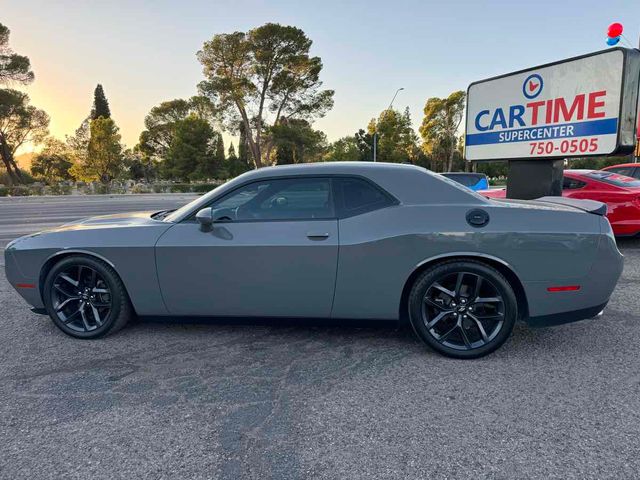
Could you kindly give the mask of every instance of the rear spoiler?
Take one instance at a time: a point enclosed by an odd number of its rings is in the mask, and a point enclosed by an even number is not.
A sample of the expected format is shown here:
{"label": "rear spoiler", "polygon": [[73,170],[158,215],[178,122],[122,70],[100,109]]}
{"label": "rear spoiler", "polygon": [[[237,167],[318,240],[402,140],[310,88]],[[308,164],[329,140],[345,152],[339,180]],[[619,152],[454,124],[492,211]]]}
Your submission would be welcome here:
{"label": "rear spoiler", "polygon": [[534,201],[545,203],[561,205],[573,207],[588,213],[604,216],[607,214],[607,205],[604,203],[592,200],[567,198],[558,196],[546,196],[536,199]]}

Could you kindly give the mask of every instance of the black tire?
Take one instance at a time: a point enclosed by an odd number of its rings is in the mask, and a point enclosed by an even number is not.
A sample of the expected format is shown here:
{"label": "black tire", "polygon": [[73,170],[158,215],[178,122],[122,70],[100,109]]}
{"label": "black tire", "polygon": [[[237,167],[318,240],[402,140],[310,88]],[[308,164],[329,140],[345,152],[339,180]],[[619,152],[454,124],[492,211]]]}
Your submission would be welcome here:
{"label": "black tire", "polygon": [[422,273],[416,280],[412,288],[408,302],[409,317],[414,331],[424,342],[439,353],[453,358],[470,359],[482,357],[498,349],[509,338],[518,317],[516,296],[508,280],[496,269],[482,262],[469,260],[459,261],[453,260],[438,264]]}
{"label": "black tire", "polygon": [[53,266],[46,276],[43,288],[43,298],[47,312],[56,326],[65,333],[75,338],[93,339],[112,334],[123,328],[133,315],[133,309],[124,285],[116,272],[110,265],[96,258],[78,255],[64,258]]}

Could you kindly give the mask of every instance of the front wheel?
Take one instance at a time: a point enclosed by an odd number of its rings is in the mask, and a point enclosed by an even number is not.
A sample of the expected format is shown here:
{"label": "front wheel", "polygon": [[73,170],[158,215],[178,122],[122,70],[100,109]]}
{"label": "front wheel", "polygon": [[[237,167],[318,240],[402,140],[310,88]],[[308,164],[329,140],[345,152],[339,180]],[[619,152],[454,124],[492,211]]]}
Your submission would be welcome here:
{"label": "front wheel", "polygon": [[409,309],[411,324],[420,338],[436,351],[450,357],[467,359],[481,357],[494,351],[504,343],[512,332],[517,316],[517,304],[514,292],[507,279],[497,270],[483,263],[472,261],[452,261],[434,266],[423,273],[415,282],[409,298]]}
{"label": "front wheel", "polygon": [[132,315],[132,309],[125,287],[113,268],[100,260],[82,256],[70,256],[55,264],[46,276],[43,293],[46,309],[56,326],[65,333],[77,338],[89,339],[98,338],[117,331],[123,327]]}

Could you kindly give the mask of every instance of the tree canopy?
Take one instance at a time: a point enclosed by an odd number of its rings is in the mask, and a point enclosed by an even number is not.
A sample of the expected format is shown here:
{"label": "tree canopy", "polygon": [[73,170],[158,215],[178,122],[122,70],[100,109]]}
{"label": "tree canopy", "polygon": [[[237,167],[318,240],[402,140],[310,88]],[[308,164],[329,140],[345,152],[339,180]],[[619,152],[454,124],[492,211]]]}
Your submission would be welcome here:
{"label": "tree canopy", "polygon": [[158,161],[164,160],[175,137],[178,124],[191,115],[212,124],[214,117],[213,106],[207,98],[199,96],[195,96],[188,99],[176,99],[163,102],[151,109],[144,121],[145,129],[140,135],[139,146],[140,151]]}
{"label": "tree canopy", "polygon": [[70,172],[73,163],[68,152],[67,146],[62,142],[54,138],[50,137],[45,140],[43,150],[34,157],[31,164],[31,173],[36,179],[44,181],[49,184],[53,184],[60,181],[70,180],[73,178]]}
{"label": "tree canopy", "polygon": [[[187,117],[176,122],[172,139],[161,167],[164,177],[186,180],[214,178],[220,165],[216,164],[215,153],[218,141],[222,141],[206,120],[192,114]],[[215,138],[215,142],[211,141]]]}
{"label": "tree canopy", "polygon": [[323,132],[313,129],[309,123],[303,119],[293,119],[280,122],[272,127],[270,132],[275,146],[275,158],[270,162],[279,165],[319,161],[326,146],[326,136]]}
{"label": "tree canopy", "polygon": [[466,94],[462,91],[457,91],[445,98],[432,97],[428,99],[424,108],[424,119],[419,130],[423,140],[423,151],[432,158],[432,169],[436,171],[440,168],[444,171],[451,171],[453,167],[454,157],[457,145],[457,131],[460,125],[463,115]]}
{"label": "tree canopy", "polygon": [[274,142],[271,127],[277,126],[285,119],[300,119],[309,121],[322,115],[333,106],[333,90],[321,90],[322,84],[319,78],[322,67],[321,58],[310,56],[311,41],[300,28],[269,23],[247,32],[236,32],[228,34],[218,34],[204,44],[196,56],[202,64],[205,80],[198,85],[199,91],[213,102],[226,127],[236,133],[239,122],[243,125],[247,147],[257,168],[269,163]]}
{"label": "tree canopy", "polygon": [[14,158],[16,151],[22,146],[28,143],[40,143],[48,134],[49,116],[43,111],[29,104],[29,98],[27,94],[13,89],[0,89],[0,154],[9,178],[12,183],[21,183],[23,179]]}
{"label": "tree canopy", "polygon": [[9,41],[10,31],[8,27],[0,23],[0,84],[7,84],[14,82],[21,84],[28,84],[34,80],[34,74],[31,68],[29,58],[15,53],[9,46]]}
{"label": "tree canopy", "polygon": [[377,132],[378,139],[377,150],[377,161],[399,163],[414,163],[419,155],[419,150],[417,144],[418,138],[412,126],[409,110],[407,107],[404,112],[391,109],[384,110],[377,119],[372,119],[368,127],[368,132],[370,136]]}
{"label": "tree canopy", "polygon": [[88,145],[87,160],[82,163],[75,163],[71,170],[75,177],[85,181],[99,181],[106,185],[116,178],[120,175],[124,167],[122,152],[121,137],[119,130],[114,121],[110,118],[100,117],[90,121],[90,139]]}
{"label": "tree canopy", "polygon": [[359,143],[356,136],[347,136],[341,138],[330,144],[327,148],[323,158],[324,161],[359,161],[364,160],[363,153],[360,148]]}

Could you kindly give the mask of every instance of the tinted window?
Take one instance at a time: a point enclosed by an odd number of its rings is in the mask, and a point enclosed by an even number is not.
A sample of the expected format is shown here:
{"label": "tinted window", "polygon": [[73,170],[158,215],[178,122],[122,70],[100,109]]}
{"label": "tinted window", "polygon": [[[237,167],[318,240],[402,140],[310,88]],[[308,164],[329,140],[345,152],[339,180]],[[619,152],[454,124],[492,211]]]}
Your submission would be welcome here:
{"label": "tinted window", "polygon": [[229,217],[233,220],[239,221],[254,220],[288,220],[334,218],[333,206],[331,196],[330,180],[325,178],[299,178],[297,179],[278,179],[252,183],[236,190],[209,206],[218,209],[230,209]]}
{"label": "tinted window", "polygon": [[563,189],[567,189],[570,190],[583,188],[586,184],[587,183],[571,178],[565,176],[563,179]]}
{"label": "tinted window", "polygon": [[608,172],[614,173],[631,177],[633,176],[633,171],[634,169],[630,167],[621,167],[619,168],[613,168],[605,170]]}
{"label": "tinted window", "polygon": [[341,216],[351,216],[386,207],[395,203],[393,199],[379,188],[364,180],[357,178],[338,178],[334,180],[336,188],[336,195],[340,200],[340,210]]}
{"label": "tinted window", "polygon": [[474,186],[482,179],[486,178],[484,174],[471,174],[473,173],[465,174],[452,174],[444,173],[442,175],[455,181],[465,186],[470,187]]}
{"label": "tinted window", "polygon": [[585,176],[610,184],[621,187],[640,187],[640,181],[634,178],[607,171],[591,171],[587,173],[586,172]]}

